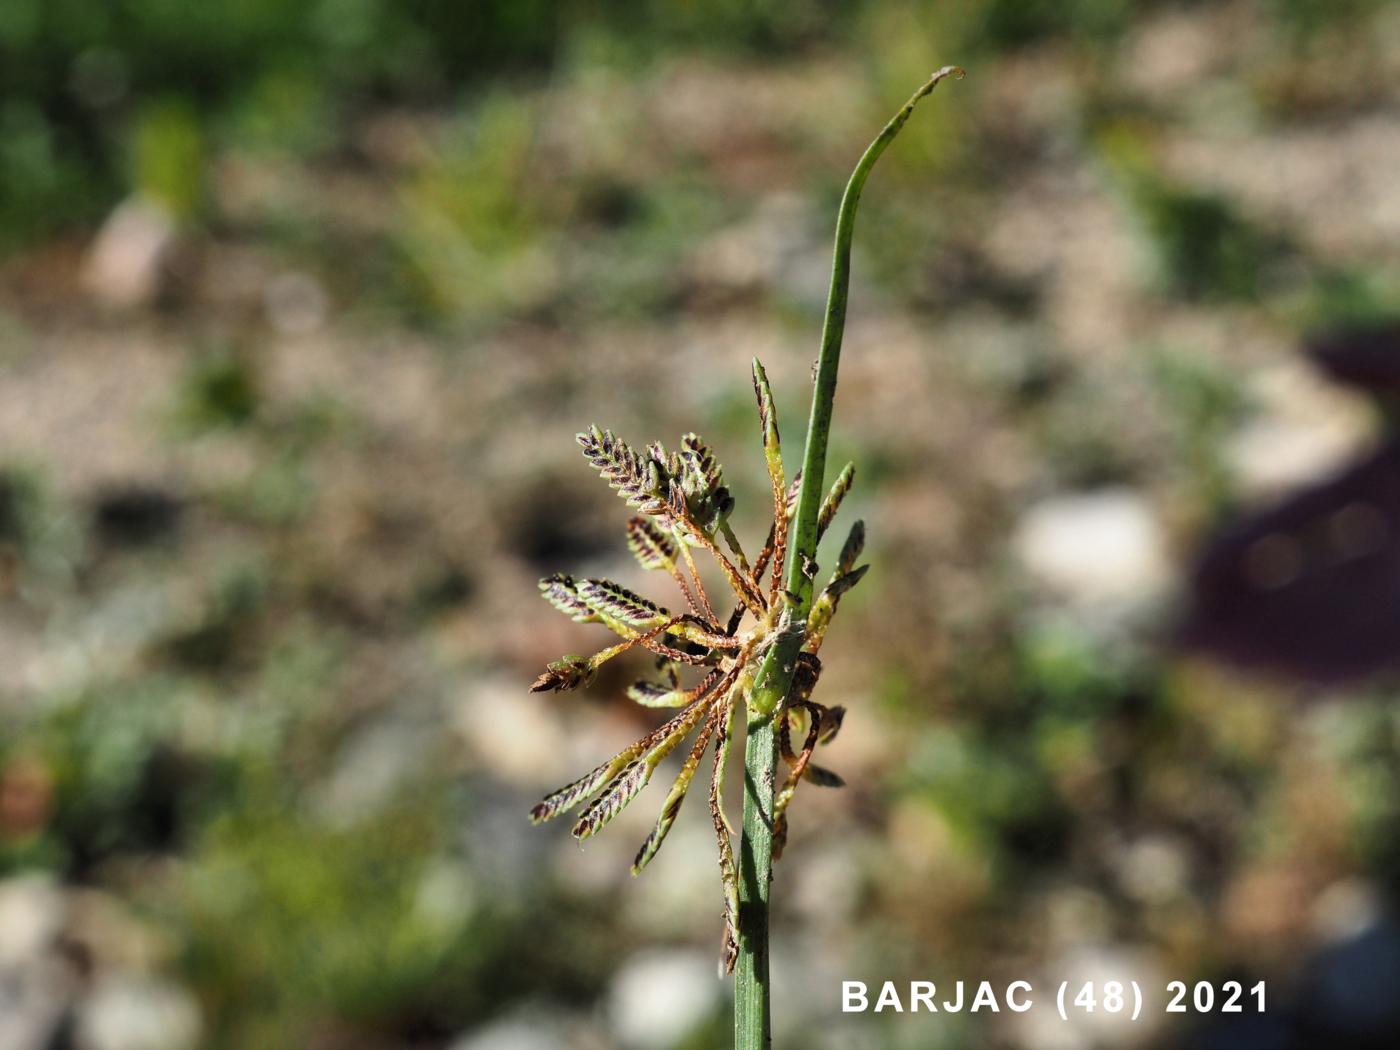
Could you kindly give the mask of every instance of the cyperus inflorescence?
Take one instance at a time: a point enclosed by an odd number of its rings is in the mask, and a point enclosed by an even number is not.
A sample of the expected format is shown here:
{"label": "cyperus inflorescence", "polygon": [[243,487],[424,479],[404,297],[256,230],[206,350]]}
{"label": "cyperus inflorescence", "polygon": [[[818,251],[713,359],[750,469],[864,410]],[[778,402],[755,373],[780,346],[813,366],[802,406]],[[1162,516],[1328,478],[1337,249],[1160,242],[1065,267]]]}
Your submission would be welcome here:
{"label": "cyperus inflorescence", "polygon": [[[856,521],[841,551],[835,570],[802,623],[793,624],[796,601],[781,583],[799,483],[786,480],[773,396],[763,366],[755,360],[752,367],[763,449],[772,491],[773,521],[762,549],[751,563],[729,523],[734,503],[713,450],[696,434],[685,435],[678,451],[667,452],[658,442],[639,452],[611,433],[594,428],[577,437],[586,457],[638,514],[627,523],[627,544],[643,569],[667,572],[675,581],[686,610],[677,614],[614,582],[557,574],[540,581],[545,600],[577,622],[603,624],[622,640],[588,657],[568,656],[547,666],[531,691],[565,690],[588,684],[601,664],[633,648],[653,653],[659,678],[634,683],[626,695],[641,706],[678,710],[668,721],[579,779],[545,797],[530,813],[536,824],[585,804],[571,830],[580,841],[598,832],[640,793],[665,757],[695,736],[654,826],[636,855],[631,872],[638,875],[660,848],[712,743],[714,750],[708,805],[717,840],[725,909],[722,966],[731,971],[738,953],[739,887],[730,827],[723,809],[724,774],[737,708],[751,710],[757,670],[781,634],[801,631],[791,691],[770,714],[788,774],[774,796],[772,825],[777,850],[785,839],[787,809],[801,780],[828,787],[841,786],[840,776],[811,762],[816,746],[831,742],[842,722],[844,708],[823,706],[811,698],[822,668],[817,654],[840,599],[864,574],[867,566],[855,566],[864,545],[864,525]],[[718,564],[732,593],[718,611],[703,585],[694,552],[703,551]],[[853,480],[853,466],[845,467],[826,496],[818,516],[818,536],[828,528]],[[818,567],[809,561],[803,569],[813,575]],[[697,679],[686,685],[683,671]]]}

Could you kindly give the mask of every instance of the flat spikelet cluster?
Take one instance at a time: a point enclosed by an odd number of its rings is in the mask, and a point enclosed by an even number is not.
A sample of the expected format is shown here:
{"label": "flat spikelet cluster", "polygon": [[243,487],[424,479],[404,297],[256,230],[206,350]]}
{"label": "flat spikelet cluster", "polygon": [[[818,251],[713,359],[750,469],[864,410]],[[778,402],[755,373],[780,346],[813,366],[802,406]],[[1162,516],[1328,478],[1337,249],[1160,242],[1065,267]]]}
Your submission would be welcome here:
{"label": "flat spikelet cluster", "polygon": [[[570,655],[548,665],[531,691],[570,690],[589,683],[601,664],[631,649],[643,649],[654,655],[657,678],[633,683],[626,695],[641,706],[677,710],[668,721],[588,773],[544,798],[530,813],[533,823],[549,820],[582,805],[571,832],[582,841],[603,828],[641,792],[665,757],[694,737],[656,823],[637,853],[631,872],[638,875],[663,844],[710,745],[715,745],[708,804],[716,835],[725,905],[723,967],[731,971],[737,954],[738,888],[731,829],[723,811],[723,781],[737,707],[750,702],[756,670],[776,638],[790,601],[780,583],[799,481],[786,479],[772,392],[761,364],[754,362],[753,375],[764,454],[772,489],[773,521],[762,549],[751,563],[729,524],[734,502],[712,449],[697,435],[688,433],[670,453],[657,442],[639,452],[612,433],[595,428],[577,437],[587,459],[638,514],[627,523],[627,545],[644,569],[668,573],[676,583],[685,611],[676,613],[612,581],[556,574],[539,582],[544,599],[575,622],[603,624],[621,640],[587,657]],[[840,553],[835,571],[811,607],[790,695],[772,714],[788,774],[774,797],[775,848],[780,849],[786,833],[786,810],[801,780],[832,788],[843,783],[838,775],[810,762],[816,746],[830,742],[840,727],[845,709],[823,706],[810,699],[822,668],[817,655],[841,596],[863,577],[867,566],[855,567],[864,543],[864,525],[856,521]],[[731,592],[717,611],[696,567],[695,551],[704,551],[719,565]],[[826,530],[854,480],[849,464],[838,476],[819,512],[818,536]],[[801,732],[802,746],[793,748],[794,734]]]}

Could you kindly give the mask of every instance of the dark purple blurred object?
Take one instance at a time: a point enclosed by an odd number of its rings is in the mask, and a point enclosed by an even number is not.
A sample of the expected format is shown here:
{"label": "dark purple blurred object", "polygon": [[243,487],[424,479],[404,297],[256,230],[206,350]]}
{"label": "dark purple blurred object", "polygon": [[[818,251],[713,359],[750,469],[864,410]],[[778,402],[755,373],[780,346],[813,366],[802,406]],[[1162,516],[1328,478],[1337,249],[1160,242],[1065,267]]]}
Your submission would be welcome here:
{"label": "dark purple blurred object", "polygon": [[[1313,953],[1295,985],[1269,984],[1267,1014],[1215,1015],[1202,1020],[1175,1044],[1182,1050],[1396,1050],[1400,1045],[1400,932],[1392,921],[1382,919],[1344,940]],[[1238,974],[1231,976],[1248,988],[1257,977]]]}
{"label": "dark purple blurred object", "polygon": [[1400,396],[1400,321],[1391,320],[1368,325],[1319,333],[1306,340],[1306,351],[1311,360],[1332,379],[1344,385],[1359,388],[1382,398]]}
{"label": "dark purple blurred object", "polygon": [[[1191,605],[1183,633],[1186,646],[1245,665],[1322,683],[1341,683],[1400,669],[1400,435],[1393,434],[1379,449],[1335,475],[1262,512],[1244,518],[1208,543],[1196,569],[1191,590]],[[1389,321],[1320,333],[1305,341],[1308,357],[1333,380],[1363,390],[1391,408],[1400,397],[1400,321]]]}
{"label": "dark purple blurred object", "polygon": [[1337,475],[1231,527],[1209,544],[1193,576],[1192,605],[1183,633],[1185,645],[1243,664],[1326,683],[1345,682],[1400,667],[1400,440],[1395,439]]}

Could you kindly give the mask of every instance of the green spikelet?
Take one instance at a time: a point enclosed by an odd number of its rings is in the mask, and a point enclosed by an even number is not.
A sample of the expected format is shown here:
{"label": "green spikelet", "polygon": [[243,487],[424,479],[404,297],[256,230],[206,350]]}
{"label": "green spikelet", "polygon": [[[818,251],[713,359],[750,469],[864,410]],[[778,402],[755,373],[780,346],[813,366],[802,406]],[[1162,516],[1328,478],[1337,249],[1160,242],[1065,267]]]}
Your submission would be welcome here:
{"label": "green spikelet", "polygon": [[670,479],[663,465],[652,458],[639,455],[621,439],[612,433],[594,426],[586,433],[577,434],[577,439],[587,459],[600,473],[612,488],[616,489],[630,505],[646,514],[663,517],[667,516]]}
{"label": "green spikelet", "polygon": [[647,748],[641,756],[621,769],[602,789],[601,793],[591,801],[581,814],[572,829],[572,834],[581,841],[602,829],[636,797],[649,781],[656,767],[693,729],[708,712],[709,703],[695,702],[643,740]]}
{"label": "green spikelet", "polygon": [[857,520],[853,525],[841,550],[835,572],[836,577],[843,576],[851,572],[855,562],[863,551],[865,543],[865,527],[863,521]]}
{"label": "green spikelet", "polygon": [[[684,503],[688,517],[711,536],[728,518],[734,508],[734,499],[723,482],[723,471],[709,445],[698,434],[688,433],[682,439],[682,447],[675,459],[679,469],[675,472],[680,481],[679,497]],[[673,506],[679,496],[673,488],[671,495]]]}
{"label": "green spikelet", "polygon": [[839,509],[842,502],[853,483],[855,469],[853,463],[848,463],[836,478],[820,506],[817,525],[817,535],[818,541],[824,535]]}
{"label": "green spikelet", "polygon": [[643,707],[660,708],[679,707],[686,703],[690,697],[686,691],[647,681],[638,681],[627,688],[627,697]]}
{"label": "green spikelet", "polygon": [[711,447],[697,434],[692,432],[683,436],[680,455],[686,471],[685,485],[690,492],[710,494],[723,487],[723,471]]}
{"label": "green spikelet", "polygon": [[756,357],[752,363],[753,384],[759,412],[762,439],[767,466],[775,491],[782,492],[785,487],[780,435],[777,420],[773,396],[767,375],[760,361]]}
{"label": "green spikelet", "polygon": [[803,773],[803,779],[815,786],[829,788],[841,788],[845,786],[845,781],[840,775],[829,769],[809,762]]}
{"label": "green spikelet", "polygon": [[715,731],[715,723],[712,719],[707,721],[684,763],[663,805],[658,821],[639,849],[631,869],[633,876],[638,875],[657,853],[677,816],[708,744]]}
{"label": "green spikelet", "polygon": [[635,757],[631,747],[577,780],[551,793],[533,807],[530,813],[531,823],[538,824],[551,819],[571,809],[611,779]]}
{"label": "green spikelet", "polygon": [[819,648],[842,595],[856,585],[864,576],[870,566],[866,565],[850,571],[835,575],[814,603],[808,619],[808,640],[805,647],[808,652],[814,652]]}
{"label": "green spikelet", "polygon": [[576,622],[585,623],[597,622],[599,617],[578,594],[577,581],[571,576],[562,573],[550,576],[540,580],[539,587],[543,597],[553,606]]}
{"label": "green spikelet", "polygon": [[717,838],[718,857],[725,907],[725,925],[722,943],[720,970],[722,975],[732,972],[738,955],[739,915],[739,885],[731,839],[732,832],[722,810],[723,772],[727,765],[735,706],[731,703],[720,726],[715,758],[715,776],[713,777],[709,803]]}
{"label": "green spikelet", "polygon": [[834,603],[843,595],[863,579],[870,565],[863,565],[850,571],[842,573],[834,577],[827,586],[824,593],[829,596]]}
{"label": "green spikelet", "polygon": [[633,628],[644,629],[657,627],[672,617],[670,613],[649,600],[612,581],[590,578],[578,582],[576,592],[583,603],[593,612],[604,619]]}
{"label": "green spikelet", "polygon": [[627,544],[643,569],[671,571],[677,556],[677,548],[671,536],[645,517],[634,517],[627,523]]}

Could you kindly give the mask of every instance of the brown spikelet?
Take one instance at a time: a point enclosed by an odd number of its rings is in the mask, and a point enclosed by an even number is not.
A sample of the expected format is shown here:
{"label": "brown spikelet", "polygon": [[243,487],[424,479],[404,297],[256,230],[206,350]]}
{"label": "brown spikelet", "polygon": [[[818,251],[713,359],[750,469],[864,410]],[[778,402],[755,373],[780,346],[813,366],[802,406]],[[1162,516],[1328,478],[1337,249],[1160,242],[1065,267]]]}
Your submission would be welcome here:
{"label": "brown spikelet", "polygon": [[677,555],[677,549],[674,539],[665,531],[645,517],[633,517],[627,524],[627,544],[642,568],[649,570],[669,570],[674,566]]}
{"label": "brown spikelet", "polygon": [[821,731],[819,742],[823,745],[831,743],[837,735],[844,721],[846,710],[843,706],[837,705],[829,707],[822,708]]}
{"label": "brown spikelet", "polygon": [[650,778],[653,767],[639,758],[629,764],[604,786],[602,793],[592,800],[580,815],[570,832],[577,838],[583,840],[600,830],[627,806],[646,785]]}
{"label": "brown spikelet", "polygon": [[704,699],[694,701],[666,723],[629,749],[636,759],[618,771],[580,815],[571,832],[579,840],[586,839],[600,830],[625,808],[647,784],[656,767],[694,728],[708,713],[711,700]]}
{"label": "brown spikelet", "polygon": [[588,659],[576,656],[566,656],[560,660],[549,664],[546,669],[532,684],[529,692],[561,691],[574,689],[591,681],[594,671]]}
{"label": "brown spikelet", "polygon": [[789,527],[788,498],[776,413],[770,386],[762,364],[755,358],[752,365],[754,388],[758,406],[766,466],[770,477],[774,511],[773,564],[771,594],[777,595],[780,585]]}
{"label": "brown spikelet", "polygon": [[630,749],[604,763],[577,780],[549,794],[530,810],[531,823],[539,824],[568,811],[616,775],[630,760],[631,760]]}
{"label": "brown spikelet", "polygon": [[730,829],[722,807],[722,796],[724,773],[732,737],[731,728],[734,706],[733,701],[726,701],[726,707],[717,716],[719,733],[709,798],[709,807],[716,835],[725,908],[724,929],[720,965],[721,975],[732,973],[738,952],[739,894],[737,869],[735,864]]}
{"label": "brown spikelet", "polygon": [[785,504],[786,516],[790,519],[795,517],[802,479],[802,471],[800,466],[789,485],[786,495]]}
{"label": "brown spikelet", "polygon": [[677,816],[708,744],[716,729],[716,718],[712,715],[706,722],[685,761],[663,805],[658,821],[642,844],[634,860],[631,870],[633,875],[639,874],[657,853]]}
{"label": "brown spikelet", "polygon": [[590,578],[577,582],[576,592],[579,598],[588,608],[601,617],[632,627],[643,629],[655,627],[671,618],[670,613],[649,600],[612,581],[602,579]]}
{"label": "brown spikelet", "polygon": [[802,707],[807,709],[809,725],[802,749],[797,755],[793,755],[787,725],[793,711],[787,710],[781,715],[780,734],[780,747],[784,758],[791,767],[782,787],[774,796],[773,807],[773,817],[775,832],[775,853],[780,856],[782,846],[786,841],[786,823],[785,812],[795,794],[798,784],[803,778],[817,743],[820,729],[820,715],[812,709],[814,705],[803,703]]}

